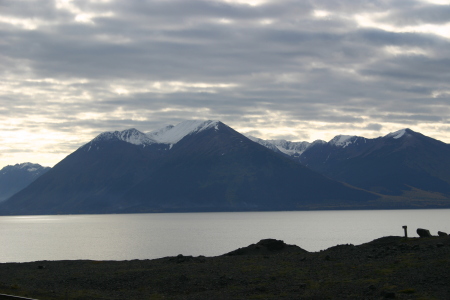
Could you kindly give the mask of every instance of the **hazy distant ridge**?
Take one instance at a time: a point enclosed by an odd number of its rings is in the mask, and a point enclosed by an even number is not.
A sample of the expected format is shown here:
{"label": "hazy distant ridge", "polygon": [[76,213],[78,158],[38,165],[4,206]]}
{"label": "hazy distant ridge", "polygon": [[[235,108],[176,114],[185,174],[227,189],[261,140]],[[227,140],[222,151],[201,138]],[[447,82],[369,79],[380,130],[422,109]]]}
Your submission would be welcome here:
{"label": "hazy distant ridge", "polygon": [[37,178],[42,175],[46,173],[51,168],[47,167],[44,167],[38,164],[28,163],[20,163],[22,164],[9,165],[5,167],[0,170],[0,201],[3,201],[13,195],[27,186]]}

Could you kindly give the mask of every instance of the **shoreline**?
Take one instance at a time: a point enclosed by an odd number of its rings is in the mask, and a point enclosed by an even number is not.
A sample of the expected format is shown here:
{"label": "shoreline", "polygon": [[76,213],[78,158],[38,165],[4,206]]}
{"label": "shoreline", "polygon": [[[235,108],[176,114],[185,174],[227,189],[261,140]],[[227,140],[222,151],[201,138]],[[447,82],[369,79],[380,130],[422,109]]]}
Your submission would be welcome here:
{"label": "shoreline", "polygon": [[348,244],[338,245],[316,252],[309,252],[296,245],[288,245],[279,240],[267,239],[219,256],[172,256],[149,260],[104,261],[90,260],[41,261],[16,263],[0,263],[0,293],[43,300],[48,299],[228,299],[290,299],[294,298],[311,299],[362,299],[380,299],[392,297],[399,299],[441,299],[450,298],[450,237],[408,238],[389,235],[358,246]]}

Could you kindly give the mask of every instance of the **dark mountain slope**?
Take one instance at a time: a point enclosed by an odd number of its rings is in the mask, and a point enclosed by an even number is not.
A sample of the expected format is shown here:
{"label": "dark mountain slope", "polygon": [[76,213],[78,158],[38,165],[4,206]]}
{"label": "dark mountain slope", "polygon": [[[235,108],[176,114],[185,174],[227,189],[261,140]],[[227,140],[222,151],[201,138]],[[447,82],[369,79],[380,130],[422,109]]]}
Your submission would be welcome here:
{"label": "dark mountain slope", "polygon": [[134,198],[137,204],[164,209],[188,210],[194,207],[198,210],[266,210],[293,209],[324,205],[361,204],[376,198],[375,196],[349,187],[318,174],[280,154],[275,153],[251,141],[244,136],[220,122],[218,129],[211,129],[186,137],[173,146],[170,158],[158,172],[151,175],[132,190],[124,197],[124,201]]}
{"label": "dark mountain slope", "polygon": [[42,176],[32,184],[11,198],[5,203],[8,210],[15,214],[51,214],[60,213],[64,214],[75,213],[103,213],[117,210],[117,201],[124,193],[157,167],[159,159],[165,154],[166,145],[157,145],[144,147],[117,140],[110,141],[94,141],[83,146],[56,165],[46,175]]}
{"label": "dark mountain slope", "polygon": [[436,192],[446,195],[450,195],[450,145],[443,143],[406,128],[402,134],[391,134],[384,137],[370,140],[361,138],[358,143],[353,143],[345,147],[334,146],[329,143],[308,148],[302,155],[301,162],[316,171],[337,180],[343,181],[358,187],[388,195],[399,195],[414,188],[431,192]]}

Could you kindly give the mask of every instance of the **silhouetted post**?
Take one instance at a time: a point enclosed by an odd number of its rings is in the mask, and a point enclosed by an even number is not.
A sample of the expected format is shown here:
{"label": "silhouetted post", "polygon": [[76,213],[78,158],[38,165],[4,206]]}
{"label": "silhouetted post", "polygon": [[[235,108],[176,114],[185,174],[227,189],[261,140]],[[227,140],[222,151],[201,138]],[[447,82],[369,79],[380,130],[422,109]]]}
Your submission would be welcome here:
{"label": "silhouetted post", "polygon": [[401,227],[404,229],[405,238],[409,237],[407,235],[407,226],[406,225]]}

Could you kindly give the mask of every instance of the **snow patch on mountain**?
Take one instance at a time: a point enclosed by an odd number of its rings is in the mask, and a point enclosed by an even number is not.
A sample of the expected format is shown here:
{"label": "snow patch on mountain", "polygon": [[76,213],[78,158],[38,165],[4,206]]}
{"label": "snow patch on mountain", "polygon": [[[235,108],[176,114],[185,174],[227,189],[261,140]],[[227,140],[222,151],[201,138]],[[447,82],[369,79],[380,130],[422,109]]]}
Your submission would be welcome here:
{"label": "snow patch on mountain", "polygon": [[0,174],[3,175],[7,174],[10,172],[17,172],[15,171],[24,172],[22,171],[33,173],[37,172],[39,173],[50,168],[44,167],[38,164],[37,164],[26,162],[27,163],[23,163],[12,165],[8,165],[3,168],[0,170]]}
{"label": "snow patch on mountain", "polygon": [[269,141],[267,140],[265,140],[248,135],[249,136],[245,136],[248,138],[252,141],[257,143],[273,151],[277,152],[278,149],[279,151],[278,147]]}
{"label": "snow patch on mountain", "polygon": [[175,126],[169,125],[160,130],[149,133],[148,137],[154,140],[159,143],[171,144],[175,144],[183,138],[188,135],[195,133],[197,133],[210,128],[214,128],[216,130],[220,129],[218,128],[219,121],[214,121],[210,120],[206,121],[196,120],[190,120],[179,123]]}
{"label": "snow patch on mountain", "polygon": [[281,152],[291,156],[296,155],[301,155],[311,144],[308,142],[295,142],[287,141],[282,139],[278,140],[264,140],[251,136],[247,136],[249,139],[262,145],[270,149],[275,151],[275,149],[279,150]]}
{"label": "snow patch on mountain", "polygon": [[343,135],[339,135],[330,140],[329,143],[330,145],[334,145],[338,147],[342,147],[344,148],[351,144],[352,144],[356,137],[357,136]]}
{"label": "snow patch on mountain", "polygon": [[23,163],[14,165],[14,167],[18,168],[19,169],[26,169],[26,171],[32,172],[37,170],[37,166],[39,166],[39,165],[27,162],[28,163]]}
{"label": "snow patch on mountain", "polygon": [[391,133],[390,133],[386,136],[388,137],[392,137],[394,139],[398,139],[405,135],[406,131],[406,129],[402,129],[395,132]]}
{"label": "snow patch on mountain", "polygon": [[219,130],[219,121],[199,121],[185,121],[175,126],[169,125],[157,130],[150,132],[146,134],[134,128],[121,131],[114,131],[101,133],[89,143],[85,145],[86,151],[90,151],[92,147],[96,142],[105,141],[112,141],[117,140],[126,142],[131,144],[144,146],[154,144],[171,144],[170,148],[176,143],[184,137],[190,134],[199,132],[209,128],[215,128],[215,130]]}
{"label": "snow patch on mountain", "polygon": [[136,145],[144,145],[142,146],[153,144],[157,142],[145,134],[133,128],[122,131],[106,132],[102,133],[93,140],[92,139],[92,143],[99,141],[118,140],[122,141]]}
{"label": "snow patch on mountain", "polygon": [[289,154],[290,153],[298,153],[300,154],[304,152],[310,145],[310,143],[306,142],[294,142],[283,140],[272,140],[269,142],[271,142],[281,151]]}
{"label": "snow patch on mountain", "polygon": [[13,170],[17,170],[26,171],[32,173],[48,167],[46,167],[41,166],[41,165],[28,162],[24,163],[23,163],[12,165],[8,165],[4,167],[1,171],[4,172],[1,174],[5,174],[5,172],[8,172]]}
{"label": "snow patch on mountain", "polygon": [[146,133],[147,136],[155,140],[157,140],[168,131],[174,127],[174,125],[169,125],[160,129],[150,132]]}

